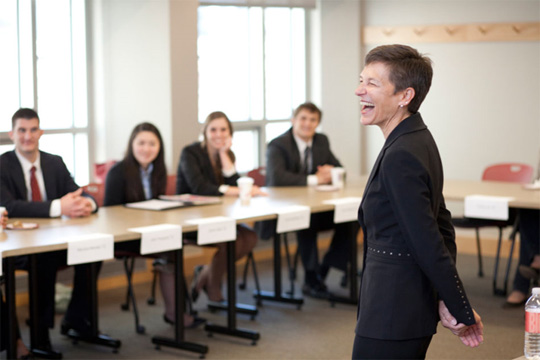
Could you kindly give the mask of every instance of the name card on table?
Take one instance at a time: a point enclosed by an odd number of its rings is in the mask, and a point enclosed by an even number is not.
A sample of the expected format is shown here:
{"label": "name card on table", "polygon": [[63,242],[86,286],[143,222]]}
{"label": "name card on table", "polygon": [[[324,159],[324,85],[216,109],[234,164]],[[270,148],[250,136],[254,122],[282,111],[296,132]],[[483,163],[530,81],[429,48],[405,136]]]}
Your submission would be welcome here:
{"label": "name card on table", "polygon": [[95,233],[67,238],[66,241],[68,245],[67,252],[67,264],[72,265],[95,262],[112,259],[114,255],[114,239],[112,234]]}
{"label": "name card on table", "polygon": [[214,217],[190,220],[185,222],[198,225],[198,232],[197,245],[204,245],[232,241],[236,240],[236,221],[232,218],[221,216]]}
{"label": "name card on table", "polygon": [[2,251],[0,251],[0,276],[4,275],[3,274],[3,270]]}
{"label": "name card on table", "polygon": [[277,212],[278,217],[277,222],[276,233],[282,233],[300,230],[309,228],[310,224],[310,208],[307,206],[302,206],[298,205],[279,209]]}
{"label": "name card on table", "polygon": [[150,226],[133,228],[129,228],[128,231],[136,232],[141,234],[141,243],[140,252],[142,255],[180,249],[182,248],[182,228],[180,225],[170,224],[159,224]]}
{"label": "name card on table", "polygon": [[508,220],[509,212],[508,202],[514,198],[508,197],[502,197],[479,195],[471,195],[465,197],[464,206],[464,217],[496,220]]}
{"label": "name card on table", "polygon": [[340,223],[349,222],[357,220],[358,216],[358,211],[362,198],[360,197],[346,197],[348,198],[343,198],[327,200],[322,203],[326,204],[330,204],[335,206],[334,213],[334,223]]}

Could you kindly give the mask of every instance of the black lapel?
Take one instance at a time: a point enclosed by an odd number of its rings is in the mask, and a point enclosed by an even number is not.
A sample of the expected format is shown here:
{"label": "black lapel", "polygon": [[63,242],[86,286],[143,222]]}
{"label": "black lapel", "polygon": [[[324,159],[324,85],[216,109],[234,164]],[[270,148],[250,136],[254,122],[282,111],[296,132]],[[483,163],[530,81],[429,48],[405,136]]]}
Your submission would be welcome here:
{"label": "black lapel", "polygon": [[16,155],[15,151],[11,151],[9,154],[11,174],[13,179],[14,184],[17,188],[17,192],[23,194],[23,198],[26,202],[28,194],[26,184],[22,167]]}
{"label": "black lapel", "polygon": [[[408,133],[416,131],[423,130],[427,128],[422,119],[420,113],[415,113],[403,121],[394,129],[386,140],[385,143],[378,156],[369,177],[365,187],[364,194],[366,194],[373,179],[373,178],[377,172],[385,152],[388,147],[390,147],[393,142],[401,136]],[[362,207],[365,197],[363,197],[360,205],[360,209]]]}
{"label": "black lapel", "polygon": [[58,195],[55,190],[56,168],[51,160],[53,159],[48,154],[40,151],[40,157],[41,171],[42,171],[47,200],[52,200],[57,199]]}
{"label": "black lapel", "polygon": [[298,147],[291,128],[288,133],[288,136],[289,146],[291,150],[289,153],[291,157],[291,160],[294,172],[300,172],[301,168],[301,159]]}

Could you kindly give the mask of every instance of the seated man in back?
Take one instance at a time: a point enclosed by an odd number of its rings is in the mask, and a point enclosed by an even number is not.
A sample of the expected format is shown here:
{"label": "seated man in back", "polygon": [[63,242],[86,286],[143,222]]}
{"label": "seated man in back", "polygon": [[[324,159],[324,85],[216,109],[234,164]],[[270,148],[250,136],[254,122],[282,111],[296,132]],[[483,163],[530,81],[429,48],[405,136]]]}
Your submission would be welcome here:
{"label": "seated man in back", "polygon": [[[97,210],[97,205],[91,197],[83,193],[73,180],[61,157],[44,152],[39,150],[39,140],[44,131],[40,129],[38,115],[33,109],[21,108],[12,116],[12,128],[9,135],[15,146],[15,150],[6,152],[0,156],[0,205],[6,207],[10,217],[39,217],[43,218],[64,216],[73,217],[86,217]],[[37,300],[37,339],[33,339],[32,352],[38,356],[50,358],[61,358],[62,354],[53,350],[50,341],[48,329],[54,327],[56,271],[59,267],[66,265],[66,251],[54,251],[36,255]],[[89,331],[91,304],[87,288],[89,265],[85,264],[75,266],[74,286],[70,303],[62,323],[62,333],[65,334],[71,329],[84,336]],[[29,256],[21,256],[16,259],[16,268],[29,269]]]}
{"label": "seated man in back", "polygon": [[[326,184],[331,184],[331,168],[342,166],[330,149],[328,137],[315,131],[321,121],[322,113],[314,103],[308,102],[300,105],[294,112],[291,129],[270,142],[267,148],[266,175],[266,186],[300,186]],[[346,272],[347,269],[350,237],[356,235],[352,233],[350,224],[333,224],[333,212],[311,214],[311,228],[297,232],[298,248],[305,273],[304,283],[302,289],[305,295],[317,298],[327,298],[331,295],[323,282],[331,266]],[[335,230],[330,247],[319,266],[317,244],[317,232],[331,229]],[[261,237],[266,238],[269,234],[267,229],[263,225]]]}

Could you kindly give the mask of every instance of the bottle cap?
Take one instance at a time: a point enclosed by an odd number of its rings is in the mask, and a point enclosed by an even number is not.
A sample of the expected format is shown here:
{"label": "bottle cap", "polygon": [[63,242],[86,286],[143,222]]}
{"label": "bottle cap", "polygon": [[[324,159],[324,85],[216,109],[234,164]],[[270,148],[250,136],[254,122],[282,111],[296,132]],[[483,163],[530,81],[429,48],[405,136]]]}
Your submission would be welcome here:
{"label": "bottle cap", "polygon": [[532,289],[532,294],[536,295],[540,295],[540,287],[536,287]]}

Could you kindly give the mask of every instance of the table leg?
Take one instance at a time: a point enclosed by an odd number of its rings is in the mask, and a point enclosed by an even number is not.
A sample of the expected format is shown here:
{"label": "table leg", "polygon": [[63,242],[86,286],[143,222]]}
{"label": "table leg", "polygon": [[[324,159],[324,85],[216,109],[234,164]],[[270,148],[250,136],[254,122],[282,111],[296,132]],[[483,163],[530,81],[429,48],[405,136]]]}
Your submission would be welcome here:
{"label": "table leg", "polygon": [[228,307],[227,312],[227,327],[211,324],[206,324],[205,329],[210,335],[214,332],[237,337],[244,338],[252,340],[252,344],[255,345],[257,340],[260,338],[260,334],[257,332],[249,330],[237,328],[236,321],[236,288],[235,241],[229,241],[227,244],[227,280],[228,288],[227,295],[228,299],[227,303]]}
{"label": "table leg", "polygon": [[286,303],[295,304],[300,309],[304,302],[303,298],[299,297],[295,297],[294,294],[290,294],[282,291],[282,283],[281,278],[282,274],[281,267],[281,238],[282,234],[275,233],[274,238],[274,291],[262,291],[259,293],[254,293],[254,297],[260,300],[266,300]]}
{"label": "table leg", "polygon": [[175,290],[176,294],[175,299],[175,337],[174,339],[162,337],[152,337],[152,343],[156,345],[156,349],[160,349],[160,346],[165,346],[193,352],[201,354],[202,359],[208,351],[208,346],[184,341],[184,328],[183,319],[185,304],[183,266],[183,249],[178,249],[175,253]]}
{"label": "table leg", "polygon": [[121,341],[104,334],[99,333],[98,314],[98,299],[97,282],[99,262],[87,264],[89,265],[87,288],[87,292],[90,297],[90,305],[91,307],[88,312],[91,316],[90,321],[90,329],[89,334],[81,334],[73,329],[70,329],[64,334],[72,340],[74,344],[80,341],[99,345],[113,348],[113,352],[117,353],[118,349],[121,345]]}
{"label": "table leg", "polygon": [[15,257],[9,257],[5,259],[5,266],[4,270],[5,274],[6,301],[7,319],[2,320],[8,322],[7,351],[7,359],[13,359],[17,358],[17,335],[16,301],[15,290]]}
{"label": "table leg", "polygon": [[355,221],[350,223],[350,235],[349,237],[351,241],[350,248],[349,265],[350,263],[348,276],[349,280],[349,288],[350,290],[349,297],[341,297],[332,295],[329,300],[332,306],[334,306],[336,302],[341,303],[354,305],[358,305],[358,261],[357,254],[358,252],[357,235],[359,228],[359,224]]}

